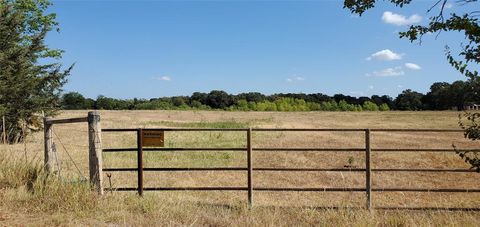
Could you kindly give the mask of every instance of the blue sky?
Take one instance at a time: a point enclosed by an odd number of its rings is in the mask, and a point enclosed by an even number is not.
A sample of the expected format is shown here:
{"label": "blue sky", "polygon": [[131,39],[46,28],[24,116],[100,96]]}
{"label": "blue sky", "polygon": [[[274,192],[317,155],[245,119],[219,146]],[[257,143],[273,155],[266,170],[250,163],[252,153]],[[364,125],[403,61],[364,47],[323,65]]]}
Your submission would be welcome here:
{"label": "blue sky", "polygon": [[[373,94],[386,94],[394,97],[403,90],[408,88],[425,93],[433,82],[463,80],[463,76],[449,66],[444,55],[445,43],[456,49],[463,38],[460,34],[442,33],[436,40],[434,35],[424,36],[422,46],[399,38],[397,32],[408,29],[407,24],[425,24],[431,15],[425,13],[434,1],[420,1],[404,8],[397,8],[390,4],[380,1],[375,9],[369,11],[361,17],[354,16],[347,10],[342,8],[342,1],[138,1],[54,1],[51,11],[56,13],[61,29],[60,33],[50,32],[46,42],[52,47],[66,50],[61,62],[65,65],[77,63],[64,91],[76,91],[93,98],[102,95],[119,98],[148,98],[178,95],[189,95],[196,91],[206,92],[217,89],[233,93],[256,91],[268,94],[286,92],[323,93],[330,95],[341,93],[354,96],[369,96]],[[453,4],[451,10],[460,10]]]}

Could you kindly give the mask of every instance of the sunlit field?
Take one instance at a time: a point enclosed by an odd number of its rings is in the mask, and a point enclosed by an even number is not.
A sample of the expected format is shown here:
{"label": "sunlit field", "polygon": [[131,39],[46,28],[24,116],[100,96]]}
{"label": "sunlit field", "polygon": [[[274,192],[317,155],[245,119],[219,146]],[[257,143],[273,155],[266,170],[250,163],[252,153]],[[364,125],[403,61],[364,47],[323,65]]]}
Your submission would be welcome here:
{"label": "sunlit field", "polygon": [[[86,123],[54,126],[54,140],[57,153],[55,168],[59,170],[55,176],[48,179],[47,185],[36,182],[29,186],[33,166],[43,163],[43,132],[30,135],[25,143],[9,146],[1,145],[0,168],[0,224],[5,225],[214,225],[222,226],[235,225],[275,226],[280,225],[358,225],[362,226],[439,225],[476,226],[480,219],[480,212],[466,211],[384,209],[389,208],[480,208],[480,193],[392,192],[373,192],[373,206],[379,208],[370,212],[365,209],[365,192],[280,192],[254,191],[252,209],[247,207],[247,193],[243,191],[228,192],[206,191],[144,192],[144,197],[138,197],[136,192],[111,192],[108,188],[137,187],[137,172],[104,172],[105,195],[101,198],[90,192],[84,182],[88,175],[88,136]],[[406,128],[458,129],[458,112],[235,112],[213,111],[101,111],[101,128],[161,128],[165,127],[214,128]],[[365,152],[271,151],[253,151],[253,168],[273,167],[288,168],[365,168]],[[365,148],[364,132],[253,132],[253,148]],[[365,172],[287,172],[253,171],[253,187],[365,188]],[[478,173],[448,172],[372,172],[372,188],[380,188],[479,189],[480,179]],[[145,151],[144,156],[144,167],[246,167],[246,151]],[[144,187],[247,187],[247,171],[218,171],[181,172],[145,172]],[[479,143],[465,140],[461,132],[424,133],[420,132],[371,132],[372,149],[391,148],[450,148],[454,145],[459,148],[479,148]],[[455,153],[423,152],[372,152],[371,158],[372,168],[402,168],[465,169],[470,168]],[[246,148],[246,132],[215,132],[165,132],[165,146],[173,148]],[[131,132],[103,132],[102,139],[104,148],[136,148],[136,134]],[[137,167],[136,152],[103,153],[104,168]],[[88,111],[65,111],[56,118],[85,117]]]}

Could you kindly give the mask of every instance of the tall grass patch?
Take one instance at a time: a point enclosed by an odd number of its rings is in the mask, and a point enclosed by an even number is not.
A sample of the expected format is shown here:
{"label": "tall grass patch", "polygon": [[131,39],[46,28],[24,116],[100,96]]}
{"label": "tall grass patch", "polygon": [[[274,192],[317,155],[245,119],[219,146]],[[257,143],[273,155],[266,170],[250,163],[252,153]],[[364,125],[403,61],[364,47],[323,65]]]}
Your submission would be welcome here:
{"label": "tall grass patch", "polygon": [[22,204],[26,207],[36,211],[42,211],[51,213],[68,211],[72,212],[81,213],[91,210],[95,207],[97,202],[96,195],[90,191],[89,183],[83,180],[77,179],[63,179],[56,175],[47,173],[44,169],[39,160],[35,160],[27,162],[9,156],[4,153],[0,153],[0,189],[7,191],[13,196],[4,198],[10,201],[11,205]]}

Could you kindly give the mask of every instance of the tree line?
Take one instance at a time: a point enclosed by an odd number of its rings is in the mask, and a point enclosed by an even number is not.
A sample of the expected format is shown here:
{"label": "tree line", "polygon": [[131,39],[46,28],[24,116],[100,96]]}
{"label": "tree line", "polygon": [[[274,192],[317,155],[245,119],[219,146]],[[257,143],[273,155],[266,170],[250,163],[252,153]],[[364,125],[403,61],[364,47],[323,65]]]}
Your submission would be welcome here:
{"label": "tree line", "polygon": [[257,92],[242,93],[235,95],[219,90],[214,90],[208,93],[196,92],[189,96],[178,96],[147,99],[117,99],[100,95],[96,99],[86,98],[78,92],[71,92],[61,95],[61,109],[94,109],[117,110],[188,110],[192,109],[201,110],[228,110],[251,111],[377,111],[400,110],[445,110],[454,109],[463,110],[465,106],[474,103],[480,103],[480,98],[466,81],[456,81],[450,84],[446,82],[437,82],[431,85],[430,91],[425,94],[407,89],[394,98],[387,95],[377,95],[357,97],[340,94],[336,94],[332,96],[320,93],[311,94],[297,93],[283,93],[267,95]]}

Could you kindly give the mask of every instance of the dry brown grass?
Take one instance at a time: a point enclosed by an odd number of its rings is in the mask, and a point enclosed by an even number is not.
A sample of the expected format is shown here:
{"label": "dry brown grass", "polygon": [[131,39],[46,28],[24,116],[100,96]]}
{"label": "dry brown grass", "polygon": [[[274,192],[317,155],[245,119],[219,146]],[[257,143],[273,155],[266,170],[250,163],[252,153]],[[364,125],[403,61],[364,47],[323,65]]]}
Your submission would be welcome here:
{"label": "dry brown grass", "polygon": [[[246,225],[267,226],[286,225],[393,226],[434,225],[475,226],[480,220],[480,212],[412,211],[386,211],[378,210],[373,213],[348,207],[364,206],[365,198],[364,193],[276,192],[254,192],[254,209],[246,209],[246,192],[146,192],[144,198],[139,198],[133,193],[123,193],[117,192],[98,198],[85,189],[84,184],[78,182],[79,175],[75,169],[74,162],[78,165],[83,176],[88,176],[86,124],[54,126],[56,144],[61,165],[61,179],[52,180],[50,185],[56,185],[50,194],[29,192],[22,184],[26,179],[17,179],[15,172],[27,172],[25,157],[31,162],[42,157],[42,134],[38,133],[28,137],[28,143],[10,146],[0,146],[6,168],[1,169],[0,180],[17,182],[15,186],[0,183],[0,225],[195,225],[242,226]],[[102,128],[167,127],[225,127],[350,128],[457,128],[457,112],[323,112],[287,113],[199,111],[102,111]],[[317,147],[360,148],[364,146],[363,133],[254,132],[254,147]],[[363,187],[365,179],[363,173],[333,172],[284,173],[272,172],[254,172],[254,186],[275,187]],[[352,157],[355,165],[362,167],[364,162],[363,153],[273,152],[254,152],[254,167],[297,167],[342,168]],[[373,173],[373,187],[448,188],[478,188],[480,179],[476,173],[391,173]],[[157,152],[144,154],[146,167],[241,167],[246,165],[245,152]],[[480,207],[480,193],[374,193],[373,200],[375,206],[430,207]],[[372,148],[449,148],[453,143],[462,148],[478,147],[478,143],[467,142],[460,133],[413,134],[409,133],[383,133],[377,132],[372,135]],[[246,186],[246,174],[241,172],[193,172],[149,173],[145,174],[145,186]],[[468,168],[454,153],[373,153],[372,158],[373,168]],[[245,133],[239,132],[222,133],[212,132],[175,132],[166,134],[166,145],[172,147],[245,147]],[[103,133],[104,147],[135,147],[135,136],[131,133]],[[104,154],[105,167],[136,167],[136,155],[133,153]],[[136,186],[136,175],[132,173],[112,173],[113,187]],[[86,111],[69,111],[61,114],[59,118],[86,116]],[[341,206],[347,209],[314,209],[318,206]],[[75,162],[71,161],[59,141],[63,144]],[[108,178],[105,177],[105,187],[109,187]],[[6,170],[19,167],[14,172]],[[14,162],[16,167],[9,167]]]}

